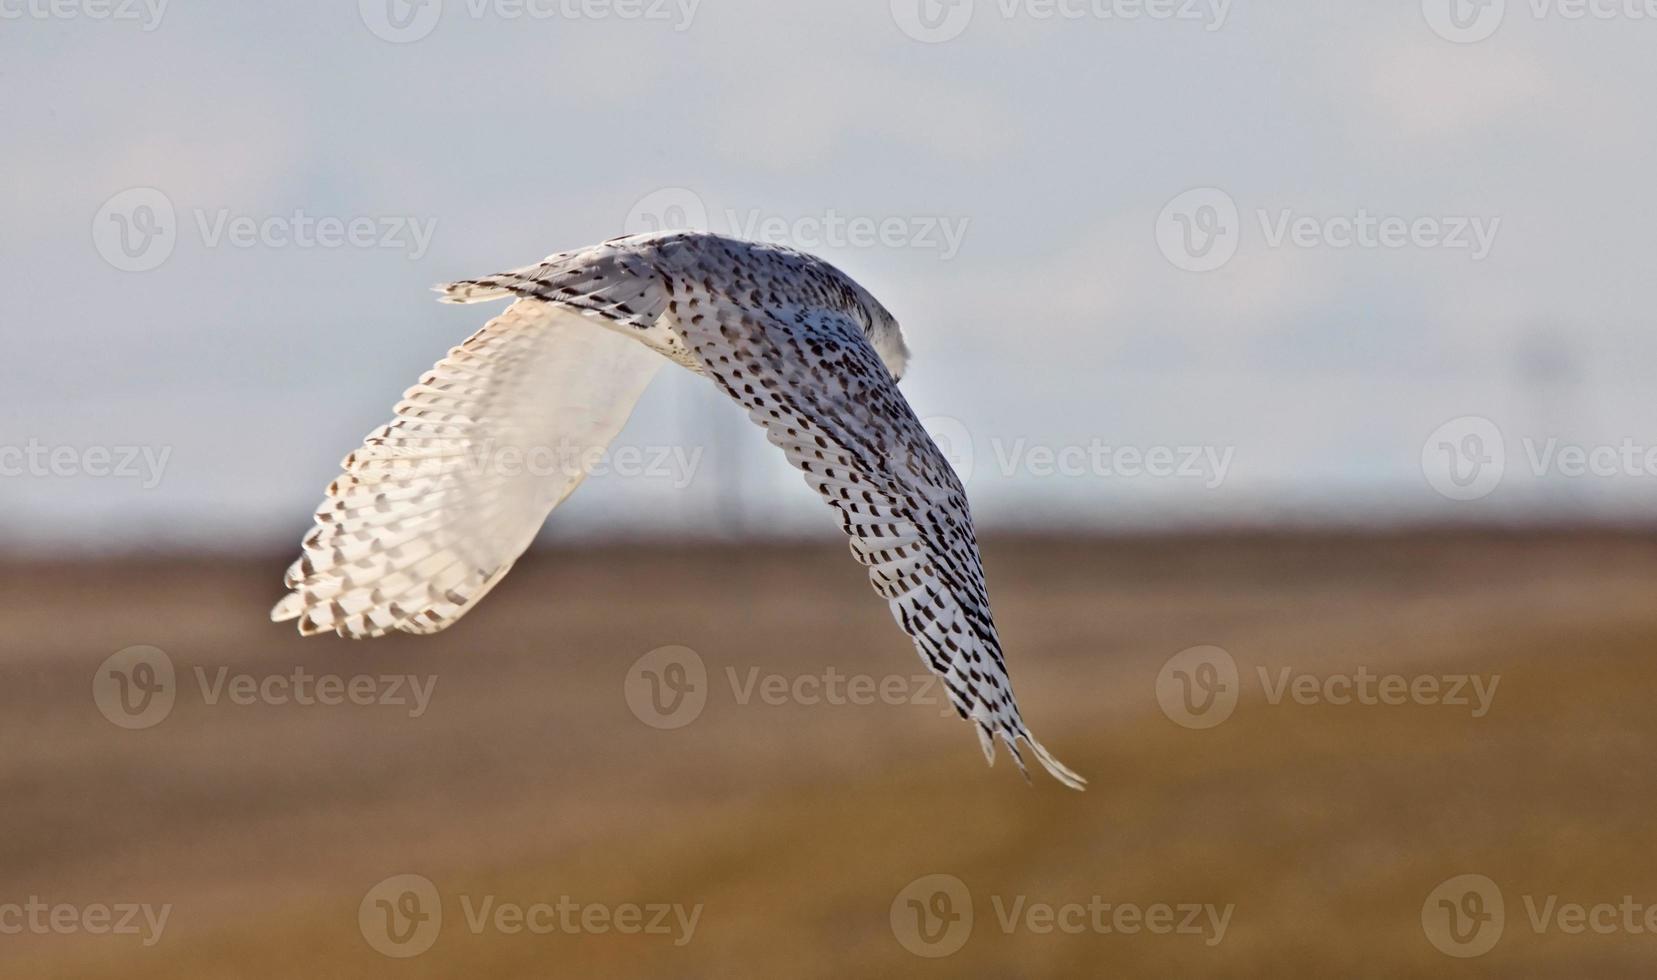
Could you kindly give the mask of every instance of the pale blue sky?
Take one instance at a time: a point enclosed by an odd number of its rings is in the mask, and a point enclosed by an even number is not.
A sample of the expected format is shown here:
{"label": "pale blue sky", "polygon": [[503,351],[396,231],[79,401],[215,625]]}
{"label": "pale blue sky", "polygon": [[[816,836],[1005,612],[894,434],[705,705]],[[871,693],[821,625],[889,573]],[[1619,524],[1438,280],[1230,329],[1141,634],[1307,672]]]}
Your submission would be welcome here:
{"label": "pale blue sky", "polygon": [[[969,487],[982,525],[1152,526],[1239,521],[1645,517],[1657,502],[1657,397],[1653,397],[1657,130],[1646,102],[1657,87],[1657,22],[1618,2],[1576,21],[1545,0],[1449,11],[1450,0],[1314,10],[1303,4],[992,0],[779,3],[766,0],[459,0],[129,5],[97,0],[0,0],[0,321],[10,354],[0,406],[0,518],[13,547],[273,544],[298,533],[337,462],[425,368],[488,313],[433,304],[428,285],[512,266],[684,214],[724,233],[761,232],[821,252],[872,289],[903,322],[916,358],[905,389],[918,412],[971,451]],[[665,371],[620,441],[651,458],[677,445],[693,468],[595,478],[553,520],[560,535],[716,527],[832,529],[832,521],[765,442],[703,381]],[[1466,450],[1488,463],[1491,438],[1506,452],[1501,478],[1465,501],[1435,490],[1434,453]],[[1194,461],[1186,476],[1120,472],[1153,452]],[[130,447],[149,449],[153,474],[99,475]],[[310,239],[317,220],[360,236],[325,248]],[[1573,447],[1601,470],[1571,477]]]}

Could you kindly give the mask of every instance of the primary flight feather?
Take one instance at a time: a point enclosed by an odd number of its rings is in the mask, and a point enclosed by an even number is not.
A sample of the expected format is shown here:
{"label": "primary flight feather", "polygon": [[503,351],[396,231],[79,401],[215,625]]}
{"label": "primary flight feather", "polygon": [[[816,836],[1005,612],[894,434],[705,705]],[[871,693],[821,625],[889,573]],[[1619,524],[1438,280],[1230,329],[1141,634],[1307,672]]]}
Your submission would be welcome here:
{"label": "primary flight feather", "polygon": [[439,287],[446,303],[516,300],[407,390],[391,422],[374,431],[344,462],[285,581],[291,591],[271,612],[275,621],[295,620],[304,635],[331,632],[350,638],[441,631],[464,615],[502,578],[533,540],[551,510],[571,493],[623,425],[664,358],[709,378],[743,407],[838,514],[855,555],[930,669],[942,679],[956,712],[975,723],[986,758],[993,763],[995,737],[1005,742],[1022,771],[1021,740],[1063,784],[1080,789],[1085,783],[1036,742],[1017,710],[991,612],[968,504],[959,480],[897,388],[909,356],[897,322],[872,296],[832,265],[795,250],[702,233],[669,232],[631,236],[550,257],[534,266]]}

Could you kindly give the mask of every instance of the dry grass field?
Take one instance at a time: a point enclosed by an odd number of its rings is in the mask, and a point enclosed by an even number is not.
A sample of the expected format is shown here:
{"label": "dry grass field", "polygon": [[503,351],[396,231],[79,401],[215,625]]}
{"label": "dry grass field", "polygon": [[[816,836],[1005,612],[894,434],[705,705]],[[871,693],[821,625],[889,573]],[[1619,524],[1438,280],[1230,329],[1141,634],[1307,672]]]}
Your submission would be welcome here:
{"label": "dry grass field", "polygon": [[[1027,788],[1004,758],[986,770],[968,726],[943,713],[906,641],[838,544],[547,551],[531,555],[474,614],[441,636],[360,643],[300,637],[265,621],[284,559],[0,565],[0,975],[8,978],[715,977],[1650,976],[1657,948],[1643,913],[1657,898],[1657,537],[1606,533],[1417,533],[1393,536],[1225,536],[985,542],[992,593],[1025,717],[1051,750],[1092,782],[1080,795],[1035,772]],[[106,657],[137,644],[165,651],[174,702],[154,726],[130,730],[108,720],[93,692],[111,690]],[[1239,669],[1233,685],[1177,687],[1213,675],[1164,673],[1169,658],[1199,644],[1224,647]],[[365,704],[282,703],[298,669],[359,682]],[[1229,692],[1235,709],[1213,728],[1176,724],[1157,695]],[[631,667],[662,646],[690,647],[706,674],[668,690]],[[638,698],[699,689],[701,712],[676,729],[641,721]],[[164,929],[97,936],[99,906],[169,907]],[[1406,703],[1342,703],[1346,680],[1387,674]],[[423,711],[387,679],[407,675],[429,688]],[[1465,873],[1487,876],[1491,891],[1438,885]]]}

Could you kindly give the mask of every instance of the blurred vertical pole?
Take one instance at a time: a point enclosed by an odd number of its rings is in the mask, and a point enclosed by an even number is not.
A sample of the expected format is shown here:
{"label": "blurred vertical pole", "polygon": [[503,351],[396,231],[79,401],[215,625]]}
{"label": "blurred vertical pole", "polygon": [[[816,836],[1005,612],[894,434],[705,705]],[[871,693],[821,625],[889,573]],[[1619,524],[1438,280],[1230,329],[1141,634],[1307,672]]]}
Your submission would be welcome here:
{"label": "blurred vertical pole", "polygon": [[[1557,438],[1561,444],[1588,437],[1578,412],[1581,381],[1578,358],[1568,331],[1553,324],[1540,324],[1521,334],[1516,350],[1515,367],[1524,410],[1530,418],[1521,435],[1544,443],[1551,438]],[[1587,516],[1580,513],[1584,503],[1576,481],[1564,477],[1554,467],[1540,480],[1541,506],[1573,518]],[[1513,447],[1528,463],[1530,448],[1521,444]]]}
{"label": "blurred vertical pole", "polygon": [[[747,478],[745,440],[757,435],[741,410],[704,378],[685,377],[678,398],[678,439],[687,452],[696,446],[702,449],[692,486],[694,493],[682,494],[680,526],[688,547],[702,553],[703,566],[716,569],[722,584],[734,594],[752,595],[765,571],[751,559],[752,551],[742,546],[749,525],[744,516]],[[736,602],[728,609],[731,630],[747,629],[756,613],[751,602]],[[715,658],[725,657],[725,651],[716,649],[701,651]]]}
{"label": "blurred vertical pole", "polygon": [[721,398],[718,404],[709,399],[704,429],[712,435],[713,443],[710,455],[714,456],[714,468],[716,475],[715,526],[723,539],[742,539],[748,531],[745,515],[747,472],[744,445],[752,427],[741,411]]}
{"label": "blurred vertical pole", "polygon": [[727,539],[741,538],[747,525],[744,518],[745,486],[743,439],[746,419],[704,379],[686,376],[677,379],[677,441],[687,454],[701,449],[689,492],[681,493],[677,505],[680,528],[691,530],[691,537]]}

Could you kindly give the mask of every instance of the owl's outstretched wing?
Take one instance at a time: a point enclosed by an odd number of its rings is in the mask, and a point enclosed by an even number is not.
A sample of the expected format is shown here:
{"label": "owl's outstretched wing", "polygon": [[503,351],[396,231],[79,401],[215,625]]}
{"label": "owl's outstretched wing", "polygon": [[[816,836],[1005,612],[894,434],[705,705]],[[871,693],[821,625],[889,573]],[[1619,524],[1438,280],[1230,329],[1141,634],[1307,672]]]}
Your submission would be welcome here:
{"label": "owl's outstretched wing", "polygon": [[572,310],[530,298],[515,302],[430,370],[396,407],[394,420],[376,430],[342,463],[344,471],[331,485],[285,583],[291,591],[272,611],[274,621],[295,620],[304,635],[333,631],[350,638],[439,631],[459,619],[503,577],[534,538],[551,510],[574,490],[621,428],[664,359],[647,347]]}
{"label": "owl's outstretched wing", "polygon": [[810,307],[766,306],[714,298],[705,314],[680,319],[680,328],[705,373],[744,408],[839,515],[855,555],[930,669],[943,680],[956,711],[976,724],[987,760],[994,762],[994,738],[1003,740],[1023,771],[1018,741],[1025,741],[1045,768],[1065,785],[1081,790],[1086,782],[1054,758],[1033,738],[1016,705],[991,612],[968,504],[959,479],[915,415],[864,332],[846,313]]}
{"label": "owl's outstretched wing", "polygon": [[863,290],[829,265],[797,251],[700,233],[669,232],[619,239],[507,273],[449,285],[444,296],[455,303],[519,296],[506,312],[453,352],[404,397],[394,421],[369,436],[331,487],[272,618],[298,619],[301,631],[372,637],[393,631],[436,632],[458,619],[511,567],[551,511],[586,475],[579,465],[525,470],[503,466],[503,452],[562,447],[580,460],[615,437],[664,355],[711,377],[746,410],[838,513],[855,554],[961,715],[975,723],[988,760],[999,737],[1023,770],[1019,741],[1063,784],[1080,790],[1085,782],[1036,742],[1016,707],[991,612],[970,514],[961,483],[895,386],[908,354],[894,320]]}

